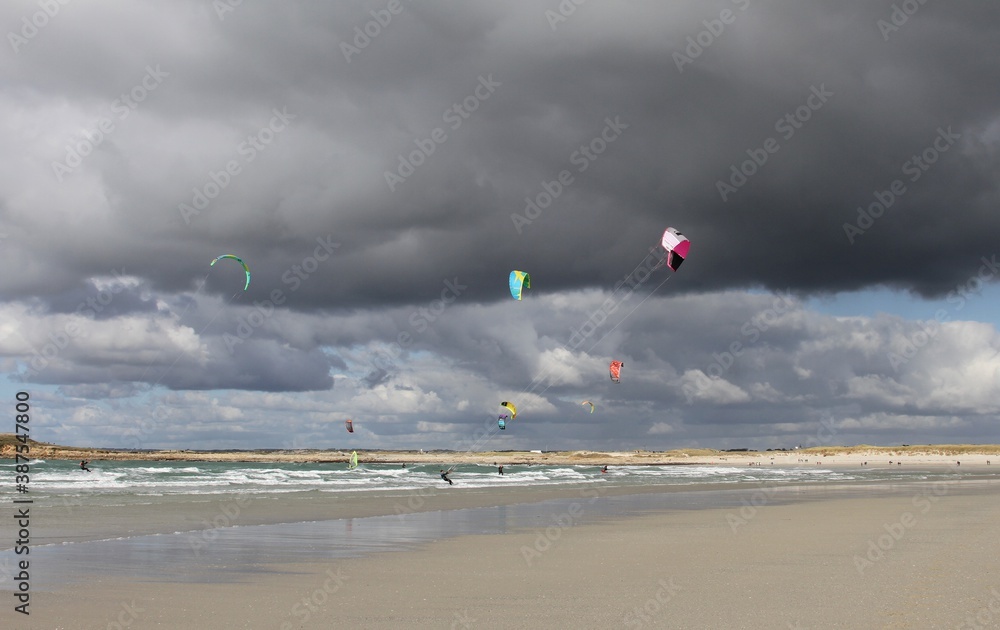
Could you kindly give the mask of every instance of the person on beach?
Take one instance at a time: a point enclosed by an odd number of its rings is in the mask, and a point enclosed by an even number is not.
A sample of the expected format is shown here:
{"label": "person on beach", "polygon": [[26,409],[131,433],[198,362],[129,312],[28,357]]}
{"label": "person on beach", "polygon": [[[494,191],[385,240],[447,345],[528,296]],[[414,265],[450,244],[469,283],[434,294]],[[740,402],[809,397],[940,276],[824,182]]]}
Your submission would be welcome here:
{"label": "person on beach", "polygon": [[87,464],[89,463],[89,460],[81,460],[80,464],[80,468],[85,471],[90,472],[91,472],[89,468],[87,468]]}
{"label": "person on beach", "polygon": [[440,473],[441,478],[449,483],[449,485],[453,485],[453,483],[448,476],[449,472],[450,474],[450,469],[449,471],[441,470]]}
{"label": "person on beach", "polygon": [[503,465],[499,465],[498,470],[499,475],[503,476]]}

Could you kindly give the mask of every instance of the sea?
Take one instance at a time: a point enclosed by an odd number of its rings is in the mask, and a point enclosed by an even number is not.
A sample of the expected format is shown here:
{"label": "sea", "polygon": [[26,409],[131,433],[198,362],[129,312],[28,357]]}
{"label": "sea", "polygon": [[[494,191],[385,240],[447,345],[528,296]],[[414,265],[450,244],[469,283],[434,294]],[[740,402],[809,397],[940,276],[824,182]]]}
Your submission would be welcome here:
{"label": "sea", "polygon": [[[218,495],[254,493],[279,494],[315,491],[326,493],[389,493],[441,486],[440,469],[451,469],[450,477],[462,488],[486,488],[593,484],[615,486],[728,484],[732,485],[860,482],[883,483],[897,481],[960,479],[975,475],[974,471],[951,467],[934,470],[899,467],[828,468],[821,465],[779,466],[670,465],[624,466],[610,465],[606,474],[596,465],[581,466],[507,465],[500,476],[496,466],[479,464],[443,465],[363,464],[352,470],[343,463],[277,463],[153,461],[96,461],[88,465],[91,472],[81,470],[78,462],[58,460],[35,460],[31,462],[30,492],[36,501],[59,501],[78,498],[117,497],[122,501],[175,494]],[[6,472],[11,479],[0,487],[0,497],[15,495],[15,463],[0,463],[0,474]]]}
{"label": "sea", "polygon": [[[467,464],[451,467],[452,487],[440,478],[441,465],[363,464],[352,470],[343,463],[297,463],[94,461],[87,473],[75,462],[56,460],[32,460],[28,493],[17,493],[14,463],[0,463],[0,500],[10,513],[15,501],[30,496],[33,530],[60,531],[45,519],[72,519],[74,506],[96,506],[148,519],[165,509],[183,510],[188,503],[215,501],[231,510],[244,497],[268,500],[363,497],[388,506],[405,506],[429,492],[473,492],[480,495],[507,488],[574,488],[570,498],[525,501],[484,507],[431,511],[384,509],[385,515],[249,525],[222,509],[216,517],[181,531],[134,534],[122,531],[96,539],[55,535],[36,537],[30,542],[34,590],[50,590],[66,583],[104,576],[155,581],[219,582],[244,580],[249,573],[285,563],[323,561],[403,550],[452,536],[508,533],[530,529],[559,532],[562,528],[672,510],[715,508],[750,509],[801,499],[801,488],[811,487],[808,497],[914,490],[913,481],[932,489],[936,484],[972,480],[995,483],[997,479],[974,469],[892,466],[826,467],[812,463],[793,466],[728,466],[722,465],[614,466],[604,474],[598,466],[538,465],[505,465],[501,476],[495,466]],[[7,517],[0,528],[0,590],[11,590],[18,560],[15,522]]]}

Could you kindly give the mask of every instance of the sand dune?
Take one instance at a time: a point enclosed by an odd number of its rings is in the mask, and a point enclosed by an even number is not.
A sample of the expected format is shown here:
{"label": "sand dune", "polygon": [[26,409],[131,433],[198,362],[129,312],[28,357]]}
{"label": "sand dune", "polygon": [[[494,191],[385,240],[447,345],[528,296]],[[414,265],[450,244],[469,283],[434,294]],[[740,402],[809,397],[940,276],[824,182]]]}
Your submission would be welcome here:
{"label": "sand dune", "polygon": [[[684,449],[665,451],[560,451],[546,452],[512,451],[462,452],[454,451],[388,451],[357,449],[361,463],[454,464],[471,464],[606,465],[794,465],[857,466],[865,462],[869,465],[903,465],[910,464],[933,465],[954,465],[960,461],[966,465],[986,465],[995,457],[1000,463],[1000,445],[937,445],[883,446],[858,445],[854,446],[827,446],[787,451],[721,451],[709,449]],[[352,450],[284,450],[216,451],[172,450],[136,451],[77,447],[31,442],[31,457],[76,460],[215,461],[275,462],[346,462]],[[12,458],[15,452],[13,434],[0,434],[0,457]]]}

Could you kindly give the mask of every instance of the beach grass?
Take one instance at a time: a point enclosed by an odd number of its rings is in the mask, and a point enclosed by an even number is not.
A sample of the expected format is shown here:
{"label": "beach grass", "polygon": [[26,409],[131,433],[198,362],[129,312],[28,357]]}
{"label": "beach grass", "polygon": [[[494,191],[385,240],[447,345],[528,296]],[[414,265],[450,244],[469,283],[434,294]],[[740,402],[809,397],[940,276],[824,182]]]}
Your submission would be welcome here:
{"label": "beach grass", "polygon": [[[849,461],[859,458],[899,457],[948,458],[959,456],[1000,456],[1000,444],[961,444],[882,446],[864,444],[851,446],[821,446],[791,450],[749,450],[727,451],[704,448],[690,448],[661,451],[636,450],[628,451],[485,451],[481,452],[402,450],[384,450],[356,448],[330,449],[297,449],[293,450],[263,449],[241,451],[227,450],[133,450],[60,445],[29,440],[31,456],[35,458],[66,459],[168,461],[215,461],[292,463],[305,462],[345,462],[353,449],[357,450],[362,463],[462,464],[588,465],[670,465],[750,462],[778,458],[786,462],[793,456],[797,459],[819,458]],[[0,435],[0,458],[13,459],[16,450],[17,437],[9,433]]]}

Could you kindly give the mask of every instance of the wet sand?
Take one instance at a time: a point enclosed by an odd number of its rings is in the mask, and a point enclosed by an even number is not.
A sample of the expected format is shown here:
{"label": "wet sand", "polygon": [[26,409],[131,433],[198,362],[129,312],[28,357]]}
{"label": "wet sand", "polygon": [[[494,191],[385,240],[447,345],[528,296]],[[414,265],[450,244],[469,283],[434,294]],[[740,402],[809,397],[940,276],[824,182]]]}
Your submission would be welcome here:
{"label": "wet sand", "polygon": [[[488,488],[464,488],[460,485],[403,490],[333,493],[310,491],[282,494],[246,494],[226,495],[182,494],[156,498],[152,503],[122,504],[118,495],[88,497],[86,501],[56,501],[51,505],[33,505],[32,512],[38,517],[32,525],[32,539],[36,545],[104,540],[120,537],[198,531],[221,526],[248,526],[358,518],[531,503],[568,497],[607,497],[699,491],[730,491],[738,488],[733,483],[704,484],[695,487],[679,485],[601,486],[582,484]],[[13,522],[0,522],[0,540],[12,540],[16,532]]]}
{"label": "wet sand", "polygon": [[[474,535],[438,540],[408,551],[382,553],[361,558],[258,566],[233,576],[230,583],[160,582],[108,577],[33,593],[30,619],[14,614],[10,597],[0,613],[2,627],[35,628],[537,628],[677,627],[682,628],[908,628],[959,627],[970,620],[985,626],[1000,621],[1000,576],[995,559],[1000,548],[1000,482],[968,481],[956,484],[896,484],[845,498],[822,488],[795,490],[793,503],[781,503],[764,489],[753,493],[741,507],[676,511],[595,524],[580,524],[593,504],[573,489],[563,489],[562,496],[575,500],[539,519],[538,526],[498,535]],[[458,507],[477,495],[452,492],[448,507]],[[108,562],[142,562],[142,558],[107,558]],[[192,562],[191,573],[196,578],[201,568]],[[282,509],[280,502],[264,510]]]}

